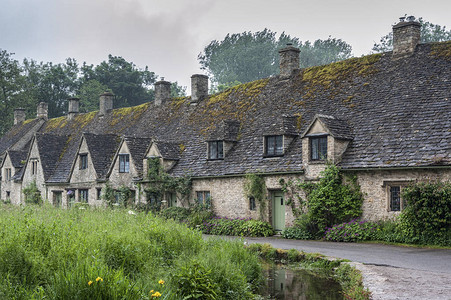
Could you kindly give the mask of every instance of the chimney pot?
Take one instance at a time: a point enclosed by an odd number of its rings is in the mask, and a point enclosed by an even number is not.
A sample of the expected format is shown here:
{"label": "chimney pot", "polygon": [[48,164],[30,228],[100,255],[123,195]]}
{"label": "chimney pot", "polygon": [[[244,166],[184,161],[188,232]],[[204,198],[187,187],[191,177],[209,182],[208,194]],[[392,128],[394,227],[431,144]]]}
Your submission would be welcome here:
{"label": "chimney pot", "polygon": [[201,74],[195,74],[191,76],[191,103],[196,103],[202,100],[207,97],[208,97],[208,76]]}
{"label": "chimney pot", "polygon": [[42,118],[46,120],[48,119],[48,104],[44,102],[40,102],[38,105],[37,110],[37,118]]}
{"label": "chimney pot", "polygon": [[171,83],[167,81],[161,80],[155,83],[155,104],[156,106],[160,106],[163,102],[170,99],[170,95]]}
{"label": "chimney pot", "polygon": [[25,121],[26,117],[25,109],[23,108],[16,108],[14,111],[14,125],[16,125],[24,121]]}
{"label": "chimney pot", "polygon": [[280,60],[279,64],[280,68],[280,76],[287,77],[291,76],[294,70],[299,69],[300,60],[299,57],[300,49],[295,47],[290,43],[284,48],[279,50]]}
{"label": "chimney pot", "polygon": [[101,96],[100,94],[99,103],[99,116],[104,116],[108,114],[113,108],[113,104],[114,94],[113,94],[109,92],[104,92]]}

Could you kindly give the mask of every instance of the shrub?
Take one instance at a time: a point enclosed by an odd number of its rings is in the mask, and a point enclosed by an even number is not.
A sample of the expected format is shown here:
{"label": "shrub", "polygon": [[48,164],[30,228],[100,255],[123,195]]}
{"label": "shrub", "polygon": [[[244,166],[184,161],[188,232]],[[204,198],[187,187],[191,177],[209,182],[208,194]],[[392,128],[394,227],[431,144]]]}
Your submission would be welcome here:
{"label": "shrub", "polygon": [[287,239],[292,239],[305,240],[312,239],[313,237],[309,232],[304,229],[297,227],[289,227],[282,231],[282,236]]}
{"label": "shrub", "polygon": [[378,224],[373,222],[365,221],[360,221],[356,219],[349,222],[335,225],[327,229],[325,233],[324,239],[328,241],[343,242],[353,242],[369,240],[373,240],[376,236],[376,232],[378,228]]}
{"label": "shrub", "polygon": [[211,275],[212,271],[206,269],[196,261],[191,261],[185,266],[180,269],[173,277],[172,281],[174,284],[174,288],[179,299],[200,299],[213,300],[217,298],[217,293],[219,290],[217,284],[212,280]]}
{"label": "shrub", "polygon": [[28,186],[23,189],[23,193],[25,197],[25,203],[30,204],[42,204],[43,202],[40,191],[37,187],[37,185],[35,181],[32,181]]}
{"label": "shrub", "polygon": [[362,210],[363,196],[358,185],[355,177],[348,179],[349,183],[345,183],[339,168],[334,165],[329,165],[321,174],[320,182],[316,184],[304,184],[304,188],[307,192],[308,215],[311,222],[317,224],[319,233],[323,234],[326,228],[336,224],[350,221],[351,219],[360,217]]}
{"label": "shrub", "polygon": [[186,220],[190,214],[189,209],[181,207],[170,207],[166,209],[165,209],[160,212],[160,216],[166,219],[172,219],[180,222]]}
{"label": "shrub", "polygon": [[201,231],[206,234],[219,235],[247,236],[255,237],[260,236],[270,236],[274,234],[274,230],[269,223],[263,221],[246,218],[238,218],[234,219],[226,218],[216,217],[203,222],[200,227]]}
{"label": "shrub", "polygon": [[451,234],[451,183],[420,183],[406,187],[403,191],[402,197],[406,202],[406,207],[402,212],[400,218],[400,226],[404,234],[418,243],[426,244],[428,243],[446,245],[450,245],[451,242],[449,238]]}

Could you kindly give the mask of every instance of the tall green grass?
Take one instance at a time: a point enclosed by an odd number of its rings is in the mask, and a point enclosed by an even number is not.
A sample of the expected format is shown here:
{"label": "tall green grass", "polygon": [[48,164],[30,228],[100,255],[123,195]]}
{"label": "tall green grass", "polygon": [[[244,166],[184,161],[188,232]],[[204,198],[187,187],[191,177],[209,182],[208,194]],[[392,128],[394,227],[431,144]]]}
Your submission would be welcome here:
{"label": "tall green grass", "polygon": [[[221,240],[204,241],[200,233],[171,220],[164,220],[149,214],[140,213],[133,215],[124,210],[84,209],[61,210],[50,207],[28,206],[24,207],[0,206],[0,298],[5,299],[153,299],[156,291],[162,294],[160,299],[179,299],[196,293],[196,288],[190,285],[198,279],[192,269],[197,268],[203,277],[202,281],[210,284],[212,294],[215,299],[253,299],[253,293],[262,282],[262,273],[258,258],[255,254],[246,251],[241,243]],[[164,285],[158,282],[164,279]]]}

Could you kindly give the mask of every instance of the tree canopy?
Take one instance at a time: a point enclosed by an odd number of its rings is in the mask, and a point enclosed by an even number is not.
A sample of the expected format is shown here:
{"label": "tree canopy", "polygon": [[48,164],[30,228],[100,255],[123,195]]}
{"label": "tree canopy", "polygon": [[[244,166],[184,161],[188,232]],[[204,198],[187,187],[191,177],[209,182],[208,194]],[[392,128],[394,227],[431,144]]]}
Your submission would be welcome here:
{"label": "tree canopy", "polygon": [[[33,119],[36,115],[36,108],[39,102],[48,102],[49,118],[58,117],[67,113],[67,99],[71,97],[80,97],[80,112],[87,112],[99,109],[99,95],[106,91],[112,92],[115,96],[114,107],[121,107],[137,105],[154,100],[153,85],[159,77],[153,72],[149,71],[147,66],[142,69],[121,57],[109,55],[107,60],[95,66],[84,63],[80,66],[74,58],[68,58],[64,63],[40,62],[30,59],[24,59],[22,64],[13,58],[14,53],[9,53],[5,50],[0,49],[0,113],[3,117],[0,121],[0,135],[4,134],[13,123],[13,109],[20,107],[25,108],[27,117]],[[176,81],[171,87],[171,93],[172,97],[184,96],[186,88],[179,86]]]}
{"label": "tree canopy", "polygon": [[[418,21],[421,25],[421,43],[438,42],[451,40],[451,30],[446,30],[446,26],[437,25],[429,22],[420,17]],[[385,52],[393,50],[393,33],[391,32],[381,38],[379,43],[375,43],[372,49],[375,52]]]}
{"label": "tree canopy", "polygon": [[345,59],[351,56],[351,46],[342,40],[329,37],[327,40],[317,40],[313,42],[308,41],[304,42],[295,37],[282,33],[277,38],[277,33],[265,28],[263,31],[228,34],[222,41],[212,40],[197,57],[202,69],[206,70],[212,77],[212,81],[218,85],[229,85],[234,82],[239,82],[243,83],[267,77],[278,74],[279,66],[279,57],[278,50],[285,47],[287,43],[291,43],[295,46],[300,48],[300,67],[302,68],[317,65],[321,65]]}

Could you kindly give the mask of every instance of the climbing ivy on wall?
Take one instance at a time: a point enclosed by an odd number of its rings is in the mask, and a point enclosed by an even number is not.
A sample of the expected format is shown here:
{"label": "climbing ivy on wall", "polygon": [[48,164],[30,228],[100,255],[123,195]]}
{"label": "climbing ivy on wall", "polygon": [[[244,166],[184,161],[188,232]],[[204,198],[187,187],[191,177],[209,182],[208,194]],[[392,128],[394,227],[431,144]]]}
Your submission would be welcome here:
{"label": "climbing ivy on wall", "polygon": [[148,168],[147,179],[149,180],[147,188],[144,189],[147,194],[156,195],[159,197],[169,192],[176,193],[180,201],[184,203],[189,200],[189,196],[191,195],[192,185],[192,181],[190,176],[175,177],[171,176],[165,172],[161,163],[160,158],[154,157],[147,159],[147,164]]}
{"label": "climbing ivy on wall", "polygon": [[23,193],[25,196],[25,202],[28,204],[42,204],[43,200],[42,199],[41,194],[38,188],[37,187],[36,181],[32,181],[28,186],[23,189]]}
{"label": "climbing ivy on wall", "polygon": [[267,206],[266,187],[265,181],[262,175],[257,174],[253,173],[250,173],[245,175],[244,188],[245,196],[248,198],[253,197],[259,204],[259,208],[260,218],[263,219],[265,210]]}

